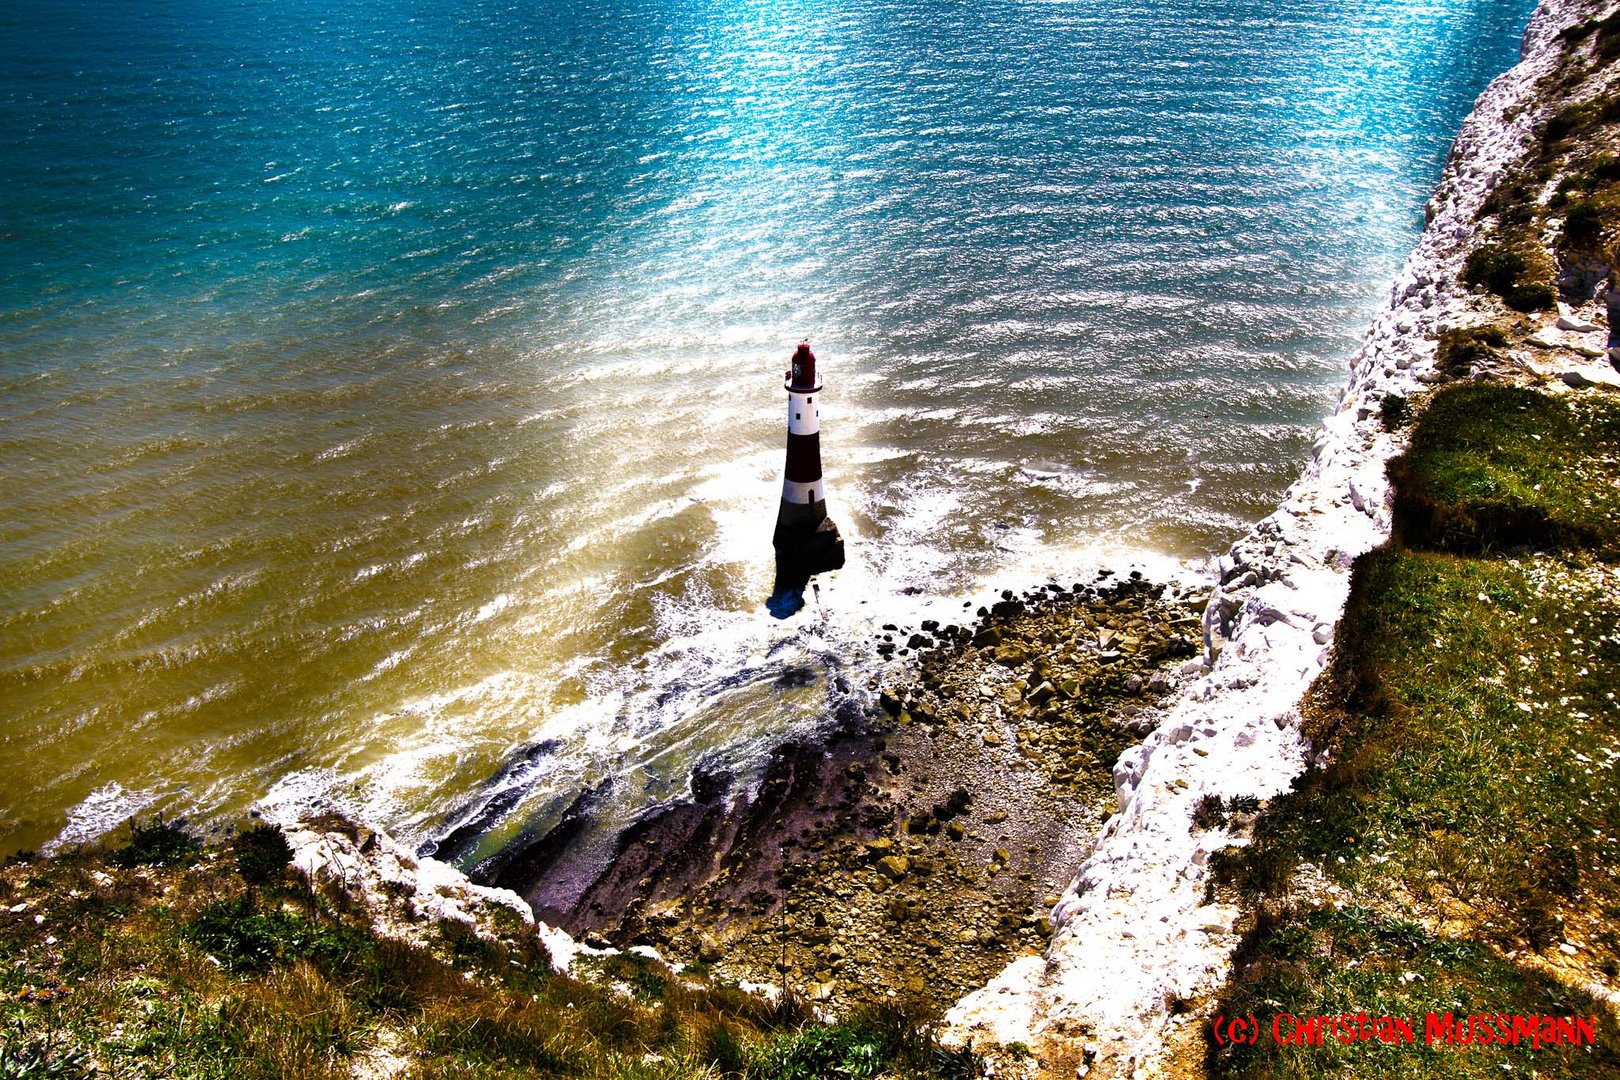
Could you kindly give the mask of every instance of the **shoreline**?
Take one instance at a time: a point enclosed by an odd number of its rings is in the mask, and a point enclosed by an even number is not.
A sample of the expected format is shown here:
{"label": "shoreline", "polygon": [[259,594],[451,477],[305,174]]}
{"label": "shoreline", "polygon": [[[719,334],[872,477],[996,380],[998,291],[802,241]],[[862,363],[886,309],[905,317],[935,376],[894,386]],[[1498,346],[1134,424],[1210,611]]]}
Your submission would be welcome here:
{"label": "shoreline", "polygon": [[[1028,1075],[1035,1059],[996,1053],[999,1047],[1018,1047],[1107,1076],[1157,1068],[1196,1030],[1197,1009],[1227,978],[1243,912],[1233,905],[1205,903],[1209,854],[1246,839],[1253,815],[1240,815],[1224,829],[1193,830],[1193,808],[1206,796],[1264,801],[1284,792],[1309,764],[1300,728],[1299,702],[1328,659],[1354,558],[1388,539],[1392,519],[1384,463],[1401,450],[1402,435],[1383,431],[1379,408],[1387,395],[1416,393],[1433,380],[1438,331],[1469,318],[1469,295],[1457,284],[1462,258],[1478,230],[1475,218],[1493,182],[1522,149],[1540,115],[1526,102],[1558,56],[1551,49],[1568,5],[1549,0],[1531,17],[1521,63],[1491,83],[1463,125],[1433,199],[1425,231],[1354,356],[1336,412],[1322,423],[1309,463],[1275,510],[1215,562],[1216,578],[1199,627],[1208,670],[1132,719],[1158,722],[1112,764],[1114,813],[1099,825],[1064,835],[1069,856],[1085,858],[1067,887],[1049,900],[1050,938],[1038,912],[990,938],[991,950],[1012,953],[998,972],[947,1010],[944,1038],[989,1053],[1001,1075]],[[742,887],[701,897],[743,906],[760,941],[780,945],[786,935],[762,922],[776,910],[759,899],[762,887],[788,898],[796,877],[781,845],[773,859],[759,857],[761,844],[812,823],[782,811],[815,808],[816,794],[842,779],[858,789],[893,733],[867,720],[847,717],[821,742],[790,741],[780,748],[741,812],[727,776],[687,806],[664,806],[623,833],[619,854],[636,849],[639,858],[597,893],[603,913],[616,901],[630,912],[615,943],[706,966],[720,962],[730,941],[689,933],[697,920],[652,920],[635,890],[660,874],[670,895],[681,894],[725,859],[701,866],[690,857],[699,839],[731,853],[755,847],[729,864],[750,866]],[[815,834],[804,855],[852,842],[868,879],[890,878],[878,895],[914,874],[881,871],[874,828],[847,822]],[[793,976],[786,980],[835,1005],[842,997],[818,969]],[[807,950],[831,942],[838,928],[816,923],[813,915],[794,931]],[[915,907],[900,913],[884,901],[894,928],[930,917]],[[611,940],[580,924],[587,946],[608,946]],[[928,860],[930,853],[885,848],[899,858]],[[504,872],[497,884],[523,884]],[[1051,845],[1053,866],[1065,857]],[[758,799],[774,787],[781,798]],[[587,881],[574,899],[592,894]]]}
{"label": "shoreline", "polygon": [[1037,951],[1051,935],[1047,914],[1112,802],[1111,762],[1146,730],[1145,719],[1199,650],[1198,615],[1207,596],[1105,572],[1091,584],[1049,585],[1017,597],[1007,593],[969,625],[887,626],[879,653],[910,649],[911,676],[878,687],[873,706],[846,710],[830,728],[781,745],[757,778],[715,767],[694,772],[691,797],[652,809],[620,834],[611,852],[601,851],[587,835],[589,792],[575,816],[477,878],[524,895],[540,917],[603,947],[652,947],[670,961],[702,965],[739,984],[779,984],[838,1009],[930,991],[933,1007],[982,983],[1012,957]]}
{"label": "shoreline", "polygon": [[[1550,0],[1529,21],[1521,63],[1491,83],[1463,125],[1432,200],[1427,227],[1355,355],[1335,413],[1322,423],[1309,463],[1276,509],[1220,557],[1200,627],[1206,668],[1180,666],[1195,681],[1130,717],[1144,736],[1111,763],[1114,813],[1046,847],[1051,868],[1084,857],[1068,886],[989,941],[1010,955],[1002,969],[947,1010],[944,1036],[983,1051],[1022,1044],[1041,1057],[1068,1058],[1106,1074],[1161,1064],[1197,1011],[1228,975],[1242,914],[1235,906],[1205,903],[1209,854],[1245,839],[1253,815],[1240,815],[1224,830],[1193,830],[1193,808],[1206,796],[1264,801],[1285,791],[1308,764],[1298,704],[1327,661],[1354,558],[1386,540],[1392,523],[1384,463],[1401,449],[1402,435],[1383,432],[1378,414],[1385,395],[1419,392],[1432,379],[1437,332],[1468,317],[1468,294],[1455,283],[1465,250],[1477,232],[1475,217],[1494,180],[1520,151],[1538,116],[1524,101],[1557,57],[1549,51],[1566,6]],[[713,965],[736,940],[691,932],[702,920],[649,910],[644,887],[657,880],[668,901],[721,870],[742,881],[702,894],[774,949],[792,930],[807,950],[829,944],[838,930],[808,918],[805,926],[768,926],[772,894],[788,899],[798,878],[780,841],[796,830],[812,836],[806,856],[853,843],[867,878],[891,878],[878,894],[907,877],[878,870],[878,827],[843,821],[816,804],[818,793],[842,782],[846,810],[895,732],[867,717],[844,716],[819,736],[784,742],[751,791],[732,791],[736,776],[695,776],[693,801],[659,806],[620,835],[616,856],[636,855],[616,873],[575,865],[571,899],[560,908],[536,892],[542,864],[569,857],[567,828],[527,867],[495,873],[494,884],[516,887],[543,916],[567,922],[593,901],[599,910],[575,926],[590,945],[654,948],[671,960]],[[825,968],[793,974],[786,980],[835,1005],[842,998]],[[889,906],[891,929],[928,915]],[[1042,905],[1053,929],[1042,952]],[[1007,1076],[1028,1068],[998,1055]],[[630,916],[608,928],[615,905]],[[908,860],[930,854],[885,848]],[[751,949],[756,967],[767,964],[762,949]],[[589,791],[576,808],[588,815]]]}
{"label": "shoreline", "polygon": [[1388,538],[1393,518],[1385,463],[1403,448],[1404,435],[1384,432],[1379,415],[1385,396],[1412,394],[1435,379],[1436,340],[1441,330],[1469,321],[1470,297],[1459,281],[1463,258],[1481,230],[1476,218],[1493,184],[1523,152],[1541,115],[1534,100],[1538,83],[1559,61],[1558,31],[1581,17],[1559,0],[1543,0],[1526,27],[1519,64],[1491,82],[1462,126],[1427,212],[1427,226],[1355,355],[1336,412],[1323,422],[1309,462],[1276,511],[1260,522],[1219,561],[1219,582],[1204,615],[1205,642],[1215,661],[1209,673],[1184,690],[1155,731],[1115,765],[1118,809],[1054,910],[1056,933],[1044,956],[1017,959],[985,987],[963,998],[947,1014],[948,1035],[962,1042],[1045,1046],[1082,1039],[1085,1062],[1103,1076],[1157,1068],[1196,1027],[1197,1007],[1225,982],[1239,937],[1239,908],[1205,901],[1211,853],[1248,839],[1247,822],[1209,831],[1189,827],[1195,807],[1204,797],[1267,799],[1287,791],[1308,764],[1299,704],[1327,661],[1348,590],[1350,563]]}

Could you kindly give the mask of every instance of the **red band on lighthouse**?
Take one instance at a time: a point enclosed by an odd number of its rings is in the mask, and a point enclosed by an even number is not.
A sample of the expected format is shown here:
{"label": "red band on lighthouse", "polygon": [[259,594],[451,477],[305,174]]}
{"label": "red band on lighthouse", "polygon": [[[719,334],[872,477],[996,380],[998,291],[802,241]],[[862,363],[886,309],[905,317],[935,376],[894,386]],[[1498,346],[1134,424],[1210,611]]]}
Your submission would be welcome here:
{"label": "red band on lighthouse", "polygon": [[789,376],[789,389],[815,390],[820,388],[815,379],[816,360],[807,343],[800,343],[792,358]]}

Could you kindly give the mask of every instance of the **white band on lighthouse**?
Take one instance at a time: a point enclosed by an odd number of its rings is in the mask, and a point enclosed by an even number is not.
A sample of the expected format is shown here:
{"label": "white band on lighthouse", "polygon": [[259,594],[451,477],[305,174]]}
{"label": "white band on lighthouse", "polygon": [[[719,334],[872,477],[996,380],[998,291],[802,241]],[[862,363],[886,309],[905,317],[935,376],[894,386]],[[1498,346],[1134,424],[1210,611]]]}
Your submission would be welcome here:
{"label": "white band on lighthouse", "polygon": [[824,480],[818,479],[809,483],[784,480],[782,498],[784,502],[802,505],[807,505],[825,501]]}
{"label": "white band on lighthouse", "polygon": [[788,428],[789,434],[810,435],[819,433],[819,418],[813,395],[789,391]]}

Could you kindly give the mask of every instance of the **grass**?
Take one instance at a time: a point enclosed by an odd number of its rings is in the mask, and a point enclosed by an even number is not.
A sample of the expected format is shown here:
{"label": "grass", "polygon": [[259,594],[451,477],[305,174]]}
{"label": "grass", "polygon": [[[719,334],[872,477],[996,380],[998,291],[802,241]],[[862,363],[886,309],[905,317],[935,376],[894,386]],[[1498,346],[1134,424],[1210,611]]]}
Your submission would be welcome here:
{"label": "grass", "polygon": [[1357,560],[1333,661],[1307,702],[1307,735],[1328,760],[1267,809],[1248,848],[1228,849],[1213,860],[1216,885],[1245,894],[1261,913],[1238,953],[1237,971],[1216,1011],[1229,1015],[1425,1014],[1429,1012],[1600,1016],[1598,1045],[1584,1048],[1441,1048],[1355,1044],[1208,1046],[1207,1066],[1214,1077],[1383,1076],[1620,1075],[1612,1017],[1592,997],[1568,985],[1620,980],[1620,799],[1614,791],[1620,744],[1620,571],[1613,559],[1620,408],[1597,396],[1570,402],[1512,388],[1469,384],[1437,392],[1417,422],[1410,451],[1391,466],[1399,540]]}
{"label": "grass", "polygon": [[[1257,1045],[1210,1045],[1204,1064],[1212,1080],[1236,1077],[1251,1080],[1320,1076],[1433,1078],[1527,1076],[1601,1077],[1614,1075],[1620,1064],[1600,1023],[1598,1045],[1586,1047],[1517,1045],[1459,1046],[1427,1040],[1428,1015],[1463,1017],[1504,1013],[1589,1017],[1595,1010],[1589,998],[1569,991],[1549,977],[1519,967],[1479,944],[1432,934],[1416,924],[1357,906],[1286,912],[1266,919],[1247,939],[1235,960],[1241,987],[1223,1003],[1224,1015],[1262,1018],[1262,1039]],[[1414,1043],[1382,1042],[1375,1038],[1345,1042],[1331,1034],[1314,1045],[1273,1041],[1295,1035],[1301,1027],[1287,1017],[1343,1016],[1400,1017],[1412,1024]]]}
{"label": "grass", "polygon": [[[1257,891],[1279,893],[1290,872],[1302,862],[1324,863],[1343,884],[1377,890],[1393,887],[1418,900],[1441,900],[1503,944],[1550,945],[1561,939],[1548,914],[1591,888],[1620,902],[1607,837],[1620,837],[1620,802],[1607,794],[1611,769],[1597,767],[1620,756],[1620,727],[1610,695],[1620,683],[1620,642],[1610,635],[1620,621],[1620,605],[1610,594],[1616,580],[1603,569],[1550,568],[1540,560],[1480,561],[1446,554],[1383,549],[1358,563],[1337,656],[1315,716],[1314,739],[1333,754],[1330,768],[1311,775],[1295,798],[1310,810],[1280,822],[1274,814],[1244,859]],[[1509,844],[1517,857],[1501,857]]]}
{"label": "grass", "polygon": [[372,1058],[394,1062],[397,1074],[416,1077],[734,1078],[738,1080],[792,1080],[799,1077],[965,1077],[978,1074],[976,1058],[944,1052],[933,1040],[929,1008],[912,1002],[871,1009],[833,1025],[817,1023],[795,997],[775,1006],[736,988],[631,955],[606,957],[580,979],[554,973],[539,939],[518,919],[484,934],[447,921],[425,946],[379,936],[347,897],[329,888],[315,889],[289,866],[286,845],[265,825],[239,832],[229,846],[203,846],[175,822],[135,825],[126,844],[114,850],[79,850],[51,859],[13,860],[0,869],[0,1080],[166,1077],[225,1078],[347,1078]]}
{"label": "grass", "polygon": [[1517,233],[1501,241],[1481,245],[1472,251],[1465,262],[1463,278],[1467,284],[1484,287],[1502,298],[1509,307],[1522,313],[1552,309],[1557,299],[1557,291],[1553,284],[1555,267],[1544,249],[1526,233]]}
{"label": "grass", "polygon": [[1388,466],[1397,490],[1395,508],[1399,538],[1407,545],[1468,553],[1500,550],[1515,546],[1590,548],[1605,556],[1614,554],[1620,539],[1620,491],[1610,484],[1592,482],[1593,476],[1612,475],[1620,458],[1620,408],[1573,404],[1528,389],[1490,384],[1451,386],[1434,395],[1406,453]]}

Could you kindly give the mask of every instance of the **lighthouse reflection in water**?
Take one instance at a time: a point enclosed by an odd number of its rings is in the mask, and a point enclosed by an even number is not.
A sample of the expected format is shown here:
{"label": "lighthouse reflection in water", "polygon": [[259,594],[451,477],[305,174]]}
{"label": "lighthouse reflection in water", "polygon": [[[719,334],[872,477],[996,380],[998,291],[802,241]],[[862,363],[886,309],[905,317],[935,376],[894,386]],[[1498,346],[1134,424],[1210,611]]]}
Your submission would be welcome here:
{"label": "lighthouse reflection in water", "polygon": [[843,542],[836,524],[828,517],[819,448],[818,400],[822,390],[816,359],[807,342],[798,344],[784,385],[788,395],[788,429],[785,470],[780,508],[773,538],[776,557],[775,583],[766,607],[775,618],[787,618],[804,606],[803,592],[813,575],[842,568],[845,561]]}

